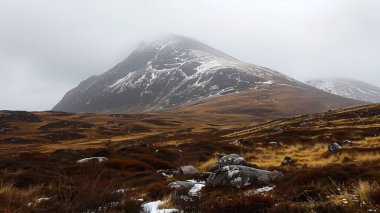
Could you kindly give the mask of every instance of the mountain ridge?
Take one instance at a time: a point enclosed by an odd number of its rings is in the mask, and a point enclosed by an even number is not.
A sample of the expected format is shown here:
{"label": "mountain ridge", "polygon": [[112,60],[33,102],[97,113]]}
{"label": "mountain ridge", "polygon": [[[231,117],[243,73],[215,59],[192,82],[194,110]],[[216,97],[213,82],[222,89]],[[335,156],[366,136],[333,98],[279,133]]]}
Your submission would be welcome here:
{"label": "mountain ridge", "polygon": [[380,103],[380,88],[365,82],[348,78],[336,77],[334,78],[326,78],[314,79],[306,81],[305,83],[316,88],[323,90],[330,93],[344,97],[362,101],[376,103]]}
{"label": "mountain ridge", "polygon": [[[124,60],[103,74],[91,77],[82,82],[75,88],[69,91],[53,109],[55,111],[94,113],[135,113],[165,111],[201,101],[238,93],[248,91],[255,93],[255,88],[266,88],[270,90],[278,87],[264,87],[268,85],[278,85],[294,87],[295,89],[306,90],[311,89],[312,87],[274,70],[241,61],[203,43],[187,37],[175,35],[170,35],[156,39],[149,43],[142,43]],[[359,103],[353,101],[351,105],[345,100],[337,98],[330,107],[340,106],[339,102],[347,103],[342,107],[348,107]],[[330,95],[324,93],[320,96],[310,96],[317,97],[313,102],[322,101],[321,97]],[[271,93],[282,93],[281,89],[274,89]],[[291,94],[297,96],[297,92],[292,90]],[[256,106],[256,102],[252,102],[252,107]],[[319,110],[326,110],[325,106]],[[303,110],[304,113],[310,110]],[[258,95],[254,93],[252,97]]]}

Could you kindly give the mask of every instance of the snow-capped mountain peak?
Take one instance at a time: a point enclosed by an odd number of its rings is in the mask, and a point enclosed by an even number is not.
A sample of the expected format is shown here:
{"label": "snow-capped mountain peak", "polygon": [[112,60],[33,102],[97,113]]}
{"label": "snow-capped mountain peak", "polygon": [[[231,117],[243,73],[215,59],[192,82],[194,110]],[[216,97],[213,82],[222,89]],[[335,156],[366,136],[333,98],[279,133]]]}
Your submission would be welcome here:
{"label": "snow-capped mountain peak", "polygon": [[53,110],[80,112],[135,112],[156,111],[170,108],[212,97],[243,91],[262,85],[270,83],[279,83],[299,86],[303,84],[274,70],[242,62],[214,48],[193,39],[176,35],[170,35],[156,39],[149,43],[143,42],[133,51],[129,57],[104,74],[92,77],[83,82],[76,88],[67,93],[60,103]]}

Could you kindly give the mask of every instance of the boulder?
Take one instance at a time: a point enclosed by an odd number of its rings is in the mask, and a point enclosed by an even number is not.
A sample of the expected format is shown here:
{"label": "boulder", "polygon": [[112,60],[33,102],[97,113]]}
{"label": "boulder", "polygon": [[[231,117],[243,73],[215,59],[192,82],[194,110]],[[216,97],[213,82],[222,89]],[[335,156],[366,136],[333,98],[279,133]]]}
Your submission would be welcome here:
{"label": "boulder", "polygon": [[192,165],[186,165],[188,166],[184,166],[180,167],[180,168],[178,172],[180,174],[195,174],[200,172]]}
{"label": "boulder", "polygon": [[175,181],[173,182],[172,182],[168,185],[171,189],[180,190],[189,190],[197,183],[193,181]]}
{"label": "boulder", "polygon": [[341,150],[342,148],[338,143],[334,142],[335,143],[330,143],[328,146],[328,150],[331,152],[337,152]]}
{"label": "boulder", "polygon": [[295,163],[296,161],[292,158],[288,156],[286,156],[282,162],[282,165],[291,165]]}
{"label": "boulder", "polygon": [[230,155],[226,155],[219,159],[219,161],[215,164],[210,167],[209,172],[214,172],[221,168],[225,167],[223,166],[234,165],[243,165],[243,166],[247,165],[247,161],[243,158],[236,154],[228,154]]}
{"label": "boulder", "polygon": [[235,165],[229,165],[231,166],[226,166],[222,168],[211,174],[208,178],[206,182],[206,186],[213,187],[231,187],[240,188],[254,184],[269,184],[282,177],[283,177],[283,173],[276,171],[270,171],[257,169],[245,166]]}

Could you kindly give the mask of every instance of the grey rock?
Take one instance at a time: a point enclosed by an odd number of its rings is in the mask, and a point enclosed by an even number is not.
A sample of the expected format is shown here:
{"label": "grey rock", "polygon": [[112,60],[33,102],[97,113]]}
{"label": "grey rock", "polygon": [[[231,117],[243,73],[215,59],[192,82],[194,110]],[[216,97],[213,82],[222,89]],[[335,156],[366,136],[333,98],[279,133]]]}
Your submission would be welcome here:
{"label": "grey rock", "polygon": [[282,162],[282,165],[291,165],[295,163],[296,161],[292,158],[288,156],[286,156]]}
{"label": "grey rock", "polygon": [[192,188],[196,183],[197,182],[183,181],[176,181],[172,182],[168,185],[171,189],[180,190],[188,190]]}
{"label": "grey rock", "polygon": [[188,166],[184,166],[180,167],[179,172],[181,174],[195,174],[200,172],[192,165],[186,165]]}
{"label": "grey rock", "polygon": [[276,171],[270,171],[257,169],[245,166],[233,165],[229,165],[231,166],[226,166],[222,168],[211,174],[208,178],[206,182],[206,186],[211,187],[230,187],[241,188],[255,183],[260,184],[270,184],[279,179],[283,177],[283,173]]}
{"label": "grey rock", "polygon": [[209,172],[213,172],[219,169],[225,167],[223,166],[234,165],[243,165],[243,166],[247,165],[247,161],[243,158],[240,156],[236,154],[228,154],[230,155],[226,155],[219,159],[219,161],[215,164],[210,167]]}
{"label": "grey rock", "polygon": [[230,144],[235,145],[244,146],[247,142],[247,140],[245,139],[240,139],[236,140],[232,142],[230,142]]}
{"label": "grey rock", "polygon": [[334,142],[335,143],[330,143],[328,146],[328,150],[331,152],[337,152],[341,150],[342,148],[338,143]]}
{"label": "grey rock", "polygon": [[342,145],[352,145],[352,141],[348,140],[344,140],[343,142],[342,140]]}
{"label": "grey rock", "polygon": [[278,144],[277,142],[273,141],[271,142],[269,142],[268,145],[275,146],[279,145]]}

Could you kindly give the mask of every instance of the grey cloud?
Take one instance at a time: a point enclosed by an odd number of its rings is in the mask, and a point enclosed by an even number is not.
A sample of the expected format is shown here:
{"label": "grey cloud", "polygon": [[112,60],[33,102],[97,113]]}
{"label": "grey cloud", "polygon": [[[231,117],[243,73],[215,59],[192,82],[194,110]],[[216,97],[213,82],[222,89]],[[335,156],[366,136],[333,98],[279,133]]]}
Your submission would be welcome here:
{"label": "grey cloud", "polygon": [[301,80],[317,77],[344,76],[366,81],[380,86],[379,58],[380,46],[380,2],[376,0],[254,0],[207,0],[143,0],[139,1],[71,0],[62,1],[40,0],[0,0],[0,109],[46,110],[51,108],[67,91],[89,76],[102,73],[127,56],[138,44],[140,40],[148,40],[160,34],[175,33],[195,38],[244,61],[276,69],[284,73]]}

